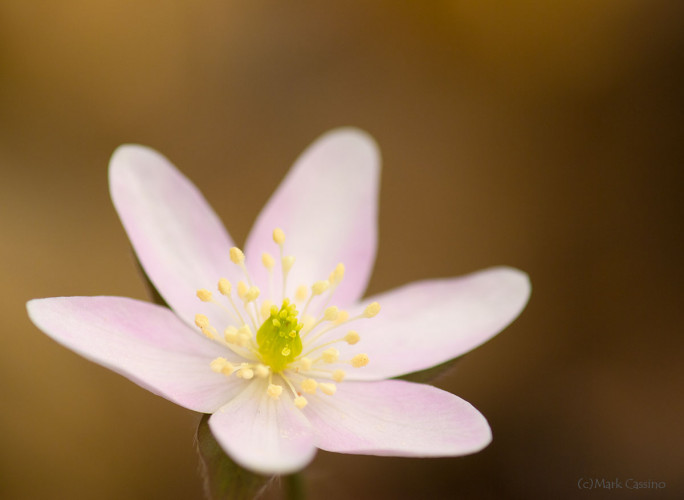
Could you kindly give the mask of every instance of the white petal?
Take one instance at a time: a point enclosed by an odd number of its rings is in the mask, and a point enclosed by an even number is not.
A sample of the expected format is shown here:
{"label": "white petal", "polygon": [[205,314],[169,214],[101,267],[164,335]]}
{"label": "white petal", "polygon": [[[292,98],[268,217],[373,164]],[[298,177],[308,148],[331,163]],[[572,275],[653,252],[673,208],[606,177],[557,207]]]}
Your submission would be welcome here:
{"label": "white petal", "polygon": [[376,380],[395,377],[408,373],[426,369],[462,355],[485,342],[509,325],[520,313],[527,303],[531,289],[527,274],[504,266],[481,271],[457,278],[425,281],[408,285],[365,300],[364,304],[377,300],[382,308],[378,316],[352,324],[358,330],[362,340],[354,346],[342,345],[338,347],[345,357],[351,358],[355,353],[364,352],[370,356],[370,363],[362,368],[349,370],[347,379],[366,380]]}
{"label": "white petal", "polygon": [[338,385],[338,389],[334,396],[318,394],[309,397],[310,403],[304,410],[316,433],[316,445],[322,449],[335,452],[390,456],[435,457],[464,455],[481,450],[491,441],[491,431],[484,417],[467,402],[445,391],[429,386],[402,381],[391,380],[378,382],[345,382]]}
{"label": "white petal", "polygon": [[274,400],[266,395],[267,380],[253,380],[241,394],[223,407],[210,418],[209,423],[212,432],[225,451],[241,466],[261,474],[288,474],[304,468],[313,458],[316,451],[310,426],[300,411],[294,405],[290,396],[283,392],[279,400]]}
{"label": "white petal", "polygon": [[127,298],[113,297],[65,297],[32,300],[27,305],[30,318],[42,330],[56,341],[90,360],[121,374],[143,387],[180,405],[195,411],[211,413],[231,399],[240,390],[241,382],[210,371],[209,362],[218,357],[232,358],[232,354],[225,348],[193,331],[167,308]]}
{"label": "white petal", "polygon": [[[296,261],[288,279],[288,294],[300,285],[310,285],[319,280],[325,280],[339,262],[345,263],[347,270],[344,280],[335,294],[335,302],[342,308],[361,297],[369,279],[375,257],[377,241],[377,203],[379,184],[379,155],[375,143],[367,134],[355,129],[345,128],[331,131],[314,142],[299,158],[260,214],[247,240],[246,251],[250,271],[259,283],[268,283],[268,275],[260,263],[261,254],[265,251],[277,256],[277,247],[272,239],[273,230],[278,227],[285,231],[285,254],[296,256]],[[280,272],[274,281],[276,291],[281,289]],[[275,302],[281,299],[278,291]]]}
{"label": "white petal", "polygon": [[233,243],[218,217],[196,187],[164,157],[155,151],[141,146],[127,145],[118,148],[112,157],[109,171],[111,196],[131,242],[146,273],[161,295],[183,320],[192,326],[196,312],[208,316],[217,328],[225,328],[228,318],[218,307],[200,302],[195,295],[197,290],[203,288],[214,290],[220,277],[225,277],[233,280],[240,275],[229,259],[229,250]]}

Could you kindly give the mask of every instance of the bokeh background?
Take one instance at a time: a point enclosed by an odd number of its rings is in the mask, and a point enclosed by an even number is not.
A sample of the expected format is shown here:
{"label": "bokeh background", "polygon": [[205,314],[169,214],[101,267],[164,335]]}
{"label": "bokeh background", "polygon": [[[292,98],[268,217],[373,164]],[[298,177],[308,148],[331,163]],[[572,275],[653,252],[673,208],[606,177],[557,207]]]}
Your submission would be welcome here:
{"label": "bokeh background", "polygon": [[[488,417],[494,432],[494,443],[477,456],[427,460],[348,456],[320,453],[305,474],[310,498],[684,498],[683,372],[682,213],[684,3],[664,0],[590,0],[542,2],[390,1],[268,2],[114,0],[43,2],[4,0],[0,3],[0,402],[0,498],[201,499],[201,484],[193,442],[198,416],[150,394],[121,377],[84,360],[48,339],[27,320],[24,303],[32,297],[104,294],[147,298],[125,235],[109,199],[106,169],[110,154],[120,143],[137,142],[161,150],[201,188],[238,242],[243,242],[254,218],[298,154],[321,133],[338,125],[356,125],[373,134],[383,153],[379,255],[368,293],[379,292],[417,279],[457,275],[498,264],[513,265],[530,273],[534,289],[528,309],[505,332],[470,354],[435,384],[468,399]],[[666,482],[661,491],[578,491],[580,477]]]}

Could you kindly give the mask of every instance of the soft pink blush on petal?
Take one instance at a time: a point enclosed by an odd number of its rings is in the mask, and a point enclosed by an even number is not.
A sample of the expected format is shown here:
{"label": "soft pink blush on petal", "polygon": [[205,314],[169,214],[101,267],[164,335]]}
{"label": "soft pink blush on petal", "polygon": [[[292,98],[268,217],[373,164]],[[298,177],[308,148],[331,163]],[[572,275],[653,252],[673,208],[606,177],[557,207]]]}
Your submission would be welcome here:
{"label": "soft pink blush on petal", "polygon": [[310,403],[304,410],[315,431],[317,448],[334,452],[389,456],[426,457],[458,456],[477,452],[491,442],[491,431],[485,418],[467,402],[449,393],[430,386],[395,380],[376,382],[346,382],[338,385],[338,390],[332,397],[319,394],[309,397]]}
{"label": "soft pink blush on petal", "polygon": [[213,434],[226,452],[240,465],[261,474],[287,474],[304,468],[314,457],[316,450],[310,425],[300,410],[295,407],[290,396],[283,394],[278,401],[266,396],[267,380],[255,380],[248,384],[242,393],[211,416],[209,425]]}
{"label": "soft pink blush on petal", "polygon": [[30,318],[44,332],[58,342],[86,358],[125,376],[137,384],[179,405],[198,412],[213,412],[236,395],[242,384],[210,370],[209,363],[219,355],[231,359],[230,351],[192,331],[167,308],[127,298],[115,297],[66,297],[31,300],[27,306]]}
{"label": "soft pink blush on petal", "polygon": [[218,217],[195,186],[164,157],[155,151],[141,146],[127,145],[118,148],[112,156],[109,173],[111,196],[128,236],[147,275],[170,307],[174,309],[183,320],[192,325],[196,313],[204,313],[219,328],[224,328],[230,321],[220,308],[199,301],[194,293],[201,288],[214,289],[220,277],[234,279],[239,276],[237,268],[229,261],[229,250],[233,243]]}
{"label": "soft pink blush on petal", "polygon": [[426,369],[462,355],[485,342],[509,325],[519,314],[527,303],[531,290],[529,280],[525,273],[508,267],[496,267],[457,278],[434,280],[413,283],[368,299],[364,302],[376,300],[381,304],[382,310],[375,318],[358,322],[352,326],[361,333],[361,341],[354,346],[342,345],[338,349],[349,358],[359,352],[367,352],[371,361],[365,368],[348,370],[348,380],[377,380],[396,377],[404,374]]}
{"label": "soft pink blush on petal", "polygon": [[[272,232],[277,227],[283,229],[286,236],[285,253],[297,257],[288,280],[288,287],[290,294],[299,285],[310,285],[315,281],[327,279],[329,274],[340,261],[348,268],[345,278],[335,293],[335,304],[343,308],[358,300],[365,290],[374,263],[377,243],[377,212],[380,164],[379,154],[373,139],[363,132],[352,128],[332,130],[314,142],[299,158],[258,217],[246,242],[246,252],[251,273],[259,284],[268,283],[268,274],[260,264],[262,251],[268,251],[277,257],[277,248],[272,239]],[[281,290],[280,273],[276,273],[275,290]]]}

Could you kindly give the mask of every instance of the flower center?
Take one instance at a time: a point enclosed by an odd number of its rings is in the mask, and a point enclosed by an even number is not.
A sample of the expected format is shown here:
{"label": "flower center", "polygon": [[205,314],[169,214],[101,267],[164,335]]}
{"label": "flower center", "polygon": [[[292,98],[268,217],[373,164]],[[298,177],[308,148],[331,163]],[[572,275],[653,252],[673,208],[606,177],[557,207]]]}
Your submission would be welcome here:
{"label": "flower center", "polygon": [[[228,301],[230,308],[215,300],[212,293],[205,289],[197,290],[199,300],[220,306],[232,320],[221,335],[204,314],[196,314],[195,323],[205,336],[223,345],[235,354],[230,360],[222,357],[211,360],[208,367],[213,371],[228,377],[233,375],[246,381],[254,379],[268,379],[266,394],[273,399],[279,399],[285,388],[291,392],[293,404],[302,410],[308,403],[303,394],[322,393],[331,397],[336,391],[336,385],[346,377],[345,364],[357,369],[368,364],[369,358],[366,353],[357,354],[350,359],[340,359],[340,351],[332,346],[339,343],[356,344],[362,339],[357,331],[350,330],[340,337],[332,332],[358,319],[375,317],[381,309],[377,302],[370,303],[361,314],[350,318],[349,313],[334,306],[328,306],[345,273],[344,264],[338,264],[325,280],[317,281],[310,286],[298,285],[292,300],[286,296],[288,275],[295,262],[295,257],[283,255],[285,236],[281,228],[273,231],[273,240],[279,246],[282,277],[281,304],[279,309],[270,298],[262,301],[260,289],[253,284],[246,267],[244,253],[236,247],[230,249],[230,260],[240,268],[247,281],[238,281],[236,288],[238,303],[234,300],[232,283],[222,277],[218,282],[218,290]],[[275,259],[265,251],[261,260],[269,275],[269,296],[274,296],[272,284]],[[303,308],[300,315],[297,305]]]}
{"label": "flower center", "polygon": [[298,322],[296,306],[286,298],[279,310],[275,305],[270,308],[270,315],[263,323],[257,333],[256,338],[259,353],[263,362],[270,367],[273,372],[279,373],[302,353],[302,341],[299,333],[304,325]]}

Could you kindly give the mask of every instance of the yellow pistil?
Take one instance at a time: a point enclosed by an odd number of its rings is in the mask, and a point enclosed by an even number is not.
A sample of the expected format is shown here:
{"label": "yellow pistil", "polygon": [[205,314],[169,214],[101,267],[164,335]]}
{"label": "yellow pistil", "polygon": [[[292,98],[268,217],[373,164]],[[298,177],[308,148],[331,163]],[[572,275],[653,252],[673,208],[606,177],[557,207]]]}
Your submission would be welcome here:
{"label": "yellow pistil", "polygon": [[270,315],[263,323],[257,333],[258,350],[263,362],[270,367],[273,372],[280,372],[289,364],[295,360],[302,350],[302,343],[299,333],[303,325],[297,321],[297,313],[296,306],[285,299],[280,309],[274,306],[270,309]]}

